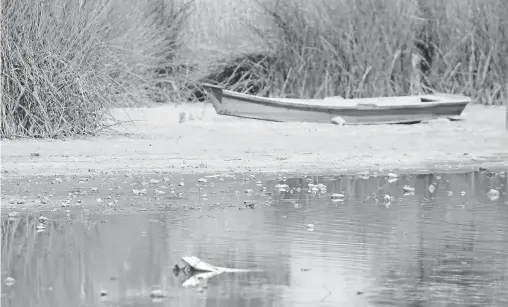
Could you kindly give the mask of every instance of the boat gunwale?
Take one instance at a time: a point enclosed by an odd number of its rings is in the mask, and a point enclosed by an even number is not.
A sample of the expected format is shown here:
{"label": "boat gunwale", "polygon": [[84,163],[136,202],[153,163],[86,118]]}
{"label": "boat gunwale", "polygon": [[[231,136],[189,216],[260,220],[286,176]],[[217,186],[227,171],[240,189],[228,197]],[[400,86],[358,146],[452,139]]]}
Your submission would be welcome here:
{"label": "boat gunwale", "polygon": [[[416,109],[424,109],[448,106],[463,106],[464,109],[468,104],[472,102],[471,98],[466,96],[456,95],[455,99],[443,97],[443,99],[435,100],[440,97],[438,94],[407,96],[393,96],[394,98],[409,97],[407,98],[413,97],[432,99],[429,97],[434,97],[432,101],[420,103],[422,104],[377,105],[373,104],[350,106],[338,106],[318,104],[320,101],[325,99],[301,99],[302,101],[309,100],[315,101],[315,103],[297,103],[289,101],[279,101],[273,98],[265,97],[261,97],[253,95],[240,93],[225,89],[219,86],[205,84],[202,86],[206,87],[218,89],[222,91],[222,95],[226,97],[235,99],[250,103],[254,103],[272,107],[297,109],[304,110],[314,109],[316,111],[345,110],[355,110],[359,111],[380,110]],[[347,101],[351,101],[356,99],[342,99]],[[391,98],[389,97],[381,97],[384,99]],[[363,99],[365,98],[359,98],[358,100]],[[377,99],[375,98],[367,98],[370,99]],[[222,106],[222,101],[220,103]]]}

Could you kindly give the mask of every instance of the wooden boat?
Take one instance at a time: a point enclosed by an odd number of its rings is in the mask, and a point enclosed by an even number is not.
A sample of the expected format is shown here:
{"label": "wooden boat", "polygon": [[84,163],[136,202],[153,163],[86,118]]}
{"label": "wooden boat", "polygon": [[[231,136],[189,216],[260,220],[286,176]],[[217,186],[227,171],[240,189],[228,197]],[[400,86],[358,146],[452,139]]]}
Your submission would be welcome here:
{"label": "wooden boat", "polygon": [[207,93],[217,113],[223,115],[281,122],[308,122],[345,124],[352,125],[413,123],[440,118],[460,119],[460,115],[465,108],[472,101],[468,96],[445,94],[440,93],[429,95],[347,99],[336,96],[323,99],[306,99],[268,98],[234,92],[215,85],[203,84],[203,87]]}

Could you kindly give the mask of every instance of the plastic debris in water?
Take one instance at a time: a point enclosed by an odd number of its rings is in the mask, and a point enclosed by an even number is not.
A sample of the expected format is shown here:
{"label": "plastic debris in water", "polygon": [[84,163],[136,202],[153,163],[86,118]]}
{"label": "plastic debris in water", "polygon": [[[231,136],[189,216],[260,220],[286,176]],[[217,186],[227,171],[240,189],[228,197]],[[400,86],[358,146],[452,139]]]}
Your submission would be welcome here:
{"label": "plastic debris in water", "polygon": [[430,193],[434,193],[436,188],[435,188],[434,184],[431,184],[428,188],[428,189]]}
{"label": "plastic debris in water", "polygon": [[308,192],[311,193],[315,193],[315,194],[317,193],[319,189],[316,187],[318,186],[310,183],[308,185]]}
{"label": "plastic debris in water", "polygon": [[335,117],[331,119],[331,123],[336,125],[343,126],[347,123],[346,122],[342,117],[338,116]]}
{"label": "plastic debris in water", "polygon": [[15,279],[11,277],[6,277],[4,281],[5,285],[9,287],[14,285],[16,282],[16,280]]}
{"label": "plastic debris in water", "polygon": [[200,183],[206,183],[207,181],[207,179],[205,178],[199,178],[198,181]]}
{"label": "plastic debris in water", "polygon": [[447,194],[449,196],[453,196],[454,192],[453,194],[453,191],[448,191]]}
{"label": "plastic debris in water", "polygon": [[388,173],[388,178],[397,179],[398,177],[398,175],[394,173]]}
{"label": "plastic debris in water", "polygon": [[308,224],[306,225],[307,231],[314,231],[315,225],[311,223],[312,224]]}
{"label": "plastic debris in water", "polygon": [[487,194],[488,198],[492,201],[499,199],[500,196],[500,192],[494,189],[490,189]]}
{"label": "plastic debris in water", "polygon": [[91,190],[92,193],[98,193],[99,191],[100,190],[96,187],[92,187]]}
{"label": "plastic debris in water", "polygon": [[317,188],[318,188],[320,193],[326,193],[327,188],[326,185],[322,184],[317,184]]}
{"label": "plastic debris in water", "polygon": [[144,195],[146,195],[147,191],[146,189],[136,190],[138,189],[134,189],[133,188],[132,193],[137,196]]}
{"label": "plastic debris in water", "polygon": [[278,184],[273,187],[279,192],[287,192],[291,189],[290,188],[287,184]]}
{"label": "plastic debris in water", "polygon": [[415,190],[415,188],[408,185],[404,185],[403,188],[404,192],[409,193],[414,192]]}
{"label": "plastic debris in water", "polygon": [[184,182],[180,182],[179,185],[180,186],[184,186],[185,185]]}
{"label": "plastic debris in water", "polygon": [[156,290],[151,291],[150,296],[152,298],[162,298],[167,296],[163,293],[163,291],[159,289],[154,289]]}
{"label": "plastic debris in water", "polygon": [[155,194],[160,195],[164,195],[167,193],[165,191],[159,190],[158,189],[154,189]]}
{"label": "plastic debris in water", "polygon": [[331,201],[334,202],[343,202],[344,200],[345,195],[340,193],[334,193],[330,195]]}
{"label": "plastic debris in water", "polygon": [[11,220],[11,221],[15,219],[15,218],[19,216],[19,212],[13,211],[14,212],[9,212],[8,215],[9,220]]}
{"label": "plastic debris in water", "polygon": [[40,223],[36,226],[36,230],[37,232],[41,232],[45,231],[46,227],[44,224]]}
{"label": "plastic debris in water", "polygon": [[463,190],[461,193],[462,196],[465,196],[466,194],[465,190],[464,192]]}
{"label": "plastic debris in water", "polygon": [[316,185],[309,183],[308,186],[308,192],[311,193],[317,194],[318,192],[322,193],[326,193],[327,188],[326,185],[322,184],[316,184]]}

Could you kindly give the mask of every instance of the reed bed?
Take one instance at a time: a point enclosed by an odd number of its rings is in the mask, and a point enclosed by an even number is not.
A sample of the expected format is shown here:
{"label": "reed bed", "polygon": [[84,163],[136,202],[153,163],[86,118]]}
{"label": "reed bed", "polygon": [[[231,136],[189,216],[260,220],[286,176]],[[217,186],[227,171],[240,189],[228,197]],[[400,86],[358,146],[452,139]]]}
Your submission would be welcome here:
{"label": "reed bed", "polygon": [[172,103],[201,100],[205,97],[198,86],[201,81],[209,81],[224,85],[233,90],[266,96],[312,98],[339,95],[347,98],[414,94],[437,91],[470,95],[476,102],[488,105],[505,104],[508,99],[508,14],[503,0],[453,0],[445,2],[434,0],[321,0],[313,1],[295,0],[257,1],[179,0],[136,1],[105,0],[80,2],[65,0],[30,2],[26,0],[2,1],[2,28],[1,41],[2,81],[1,137],[58,137],[74,135],[93,135],[107,127],[110,106],[138,106],[153,102]]}

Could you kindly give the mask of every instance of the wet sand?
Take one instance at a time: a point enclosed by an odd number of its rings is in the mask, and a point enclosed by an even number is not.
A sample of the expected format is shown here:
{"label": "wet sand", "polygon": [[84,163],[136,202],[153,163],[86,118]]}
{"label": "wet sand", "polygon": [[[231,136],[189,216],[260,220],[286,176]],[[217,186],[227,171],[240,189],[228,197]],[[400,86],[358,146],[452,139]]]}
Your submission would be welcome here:
{"label": "wet sand", "polygon": [[[179,174],[236,172],[315,174],[346,174],[367,170],[379,172],[387,171],[410,172],[471,170],[479,167],[503,169],[508,168],[508,133],[505,129],[505,108],[469,105],[463,113],[464,121],[454,122],[439,120],[430,123],[411,125],[343,126],[327,124],[295,123],[277,123],[236,118],[217,115],[210,105],[190,105],[119,109],[112,110],[119,120],[135,120],[98,137],[91,138],[60,140],[1,140],[2,178],[17,178],[31,175],[40,176],[98,174],[102,173],[115,174],[140,174],[157,172]],[[194,119],[179,124],[180,111],[192,114]]]}

